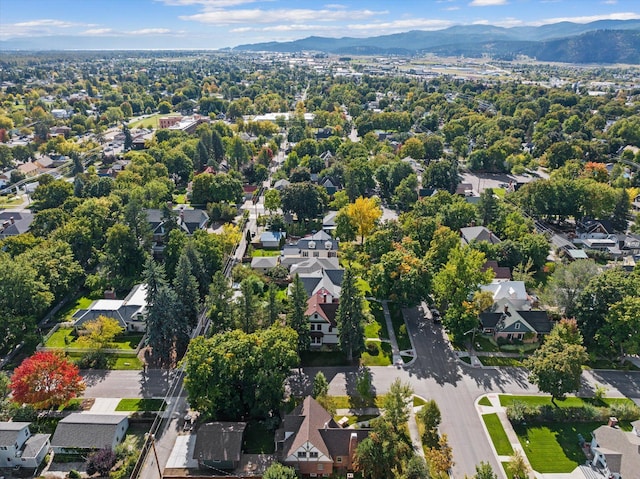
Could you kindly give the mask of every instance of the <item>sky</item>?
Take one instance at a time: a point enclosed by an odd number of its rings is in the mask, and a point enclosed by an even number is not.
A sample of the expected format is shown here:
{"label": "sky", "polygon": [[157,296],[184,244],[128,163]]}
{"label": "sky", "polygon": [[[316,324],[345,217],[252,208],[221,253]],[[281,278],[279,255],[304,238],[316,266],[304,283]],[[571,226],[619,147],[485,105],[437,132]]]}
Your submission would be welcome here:
{"label": "sky", "polygon": [[15,40],[28,43],[36,37],[46,37],[53,49],[63,38],[72,48],[131,49],[215,49],[268,41],[287,41],[311,36],[342,37],[366,37],[415,30],[436,30],[459,24],[488,24],[507,27],[546,24],[567,21],[582,23],[604,19],[640,19],[640,1],[636,0],[340,0],[235,0],[0,0],[0,41]]}

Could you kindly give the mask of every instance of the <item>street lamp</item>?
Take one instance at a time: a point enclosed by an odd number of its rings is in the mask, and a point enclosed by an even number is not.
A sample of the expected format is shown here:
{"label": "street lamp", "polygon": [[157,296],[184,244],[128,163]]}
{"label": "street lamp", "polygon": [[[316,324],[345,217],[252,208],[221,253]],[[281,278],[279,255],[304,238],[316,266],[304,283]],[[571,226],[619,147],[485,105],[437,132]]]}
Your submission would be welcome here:
{"label": "street lamp", "polygon": [[478,328],[474,328],[462,334],[465,336],[470,333],[472,333],[472,336],[471,341],[469,347],[469,353],[470,355],[473,349],[473,345],[475,340],[475,335],[478,330]]}

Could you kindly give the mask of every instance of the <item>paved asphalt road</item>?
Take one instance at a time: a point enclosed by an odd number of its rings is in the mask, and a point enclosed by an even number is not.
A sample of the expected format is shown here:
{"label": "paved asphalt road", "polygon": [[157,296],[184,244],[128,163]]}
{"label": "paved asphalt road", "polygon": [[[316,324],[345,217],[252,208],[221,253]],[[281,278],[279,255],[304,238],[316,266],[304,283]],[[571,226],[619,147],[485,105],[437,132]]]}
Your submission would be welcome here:
{"label": "paved asphalt road", "polygon": [[[489,461],[497,472],[499,469],[474,406],[474,402],[479,396],[488,393],[534,394],[540,392],[528,383],[525,370],[517,368],[483,369],[473,368],[457,361],[445,340],[441,328],[422,318],[418,309],[405,310],[408,329],[417,352],[417,359],[412,363],[401,368],[393,367],[372,367],[373,381],[377,393],[385,393],[396,378],[410,383],[415,393],[425,398],[436,400],[442,412],[441,432],[447,434],[454,453],[453,477],[457,479],[475,474],[475,465],[482,461]],[[98,371],[94,373],[84,373],[87,384],[86,397],[163,397],[167,390],[169,373],[156,370],[146,371]],[[608,388],[607,394],[612,397],[625,396],[640,400],[640,372],[631,373],[612,371],[584,372],[581,394],[593,393],[595,384],[602,384]],[[347,391],[355,391],[356,368],[322,368],[330,383],[330,394],[342,395]],[[291,379],[291,388],[298,392],[310,392],[312,379],[318,368],[306,368],[302,375],[294,374]],[[166,458],[160,458],[161,465],[166,462]]]}

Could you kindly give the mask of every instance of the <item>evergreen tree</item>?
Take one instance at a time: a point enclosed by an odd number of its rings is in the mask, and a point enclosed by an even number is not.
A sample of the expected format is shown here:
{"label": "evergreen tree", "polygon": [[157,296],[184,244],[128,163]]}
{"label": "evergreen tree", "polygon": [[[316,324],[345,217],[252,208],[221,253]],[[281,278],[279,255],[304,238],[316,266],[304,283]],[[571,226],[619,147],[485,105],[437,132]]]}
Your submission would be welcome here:
{"label": "evergreen tree", "polygon": [[270,283],[268,288],[267,295],[267,316],[268,324],[265,326],[271,326],[277,322],[280,311],[280,305],[277,296],[278,288],[274,283]]}
{"label": "evergreen tree", "polygon": [[163,285],[158,290],[153,303],[148,306],[148,312],[146,322],[148,345],[152,348],[154,360],[161,366],[171,366],[176,356],[185,349],[189,339],[188,329],[186,327],[186,321],[181,320],[180,307],[176,293],[170,287]]}
{"label": "evergreen tree", "polygon": [[124,142],[124,151],[128,151],[131,150],[133,141],[132,136],[130,130],[126,124],[123,124]]}
{"label": "evergreen tree", "polygon": [[630,208],[631,204],[628,192],[623,187],[617,195],[615,204],[611,219],[612,225],[615,231],[626,232],[631,218]]}
{"label": "evergreen tree", "polygon": [[324,397],[328,394],[328,388],[329,386],[326,378],[322,370],[316,373],[313,383],[312,397],[316,399]]}
{"label": "evergreen tree", "polygon": [[173,283],[174,288],[183,313],[187,320],[190,327],[192,328],[196,326],[198,319],[199,300],[198,283],[192,273],[191,263],[187,255],[183,252],[179,259],[175,277]]}
{"label": "evergreen tree", "polygon": [[310,326],[305,314],[308,299],[306,290],[303,283],[298,274],[296,274],[293,281],[292,285],[290,301],[287,316],[287,324],[298,333],[298,345],[297,350],[299,354],[303,351],[307,351],[310,347]]}
{"label": "evergreen tree", "polygon": [[167,284],[166,276],[164,268],[161,264],[156,263],[152,257],[149,257],[145,263],[144,276],[145,282],[147,286],[146,295],[146,301],[148,306],[154,304],[159,290]]}
{"label": "evergreen tree", "polygon": [[255,281],[253,277],[247,277],[240,282],[240,290],[242,294],[242,298],[240,299],[239,314],[240,325],[244,332],[247,334],[254,332],[257,324],[256,316],[258,312],[258,308],[257,299],[254,290]]}
{"label": "evergreen tree", "polygon": [[356,279],[350,266],[345,271],[343,279],[340,302],[337,312],[336,319],[339,331],[338,335],[341,348],[346,354],[349,362],[355,357],[359,357],[364,350],[364,320],[362,296],[356,285]]}
{"label": "evergreen tree", "polygon": [[196,280],[198,285],[199,298],[201,299],[206,296],[209,284],[206,274],[201,255],[192,240],[186,243],[182,253],[188,258],[191,268],[191,273]]}
{"label": "evergreen tree", "polygon": [[232,309],[231,300],[233,293],[230,287],[227,279],[220,270],[214,274],[209,290],[209,294],[207,298],[207,303],[209,307],[208,315],[211,322],[211,332],[215,334],[231,330],[232,328]]}

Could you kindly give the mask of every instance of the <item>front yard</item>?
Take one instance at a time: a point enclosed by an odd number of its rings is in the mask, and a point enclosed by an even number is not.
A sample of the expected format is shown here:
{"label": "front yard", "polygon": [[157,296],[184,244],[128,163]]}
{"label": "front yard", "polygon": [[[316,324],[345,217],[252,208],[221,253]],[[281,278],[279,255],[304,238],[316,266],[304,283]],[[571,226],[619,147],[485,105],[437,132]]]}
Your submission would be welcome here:
{"label": "front yard", "polygon": [[[55,332],[53,333],[45,343],[44,346],[50,348],[58,348],[62,349],[66,348],[89,349],[87,345],[77,342],[77,338],[72,328],[60,328]],[[116,337],[109,347],[113,349],[130,350],[135,350],[142,339],[143,335],[141,333],[137,334],[122,334]]]}

